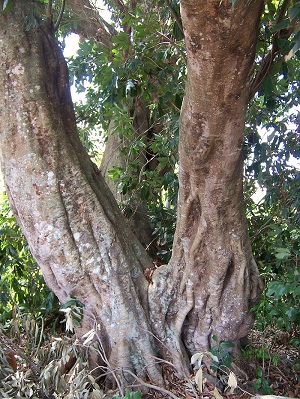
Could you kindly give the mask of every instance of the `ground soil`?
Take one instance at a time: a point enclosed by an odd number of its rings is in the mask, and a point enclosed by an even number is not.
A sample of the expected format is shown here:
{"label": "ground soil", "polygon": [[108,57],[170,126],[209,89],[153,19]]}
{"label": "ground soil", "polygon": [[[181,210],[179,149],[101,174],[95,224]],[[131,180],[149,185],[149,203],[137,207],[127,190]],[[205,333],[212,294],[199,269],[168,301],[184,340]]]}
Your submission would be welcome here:
{"label": "ground soil", "polygon": [[[165,375],[167,382],[167,390],[179,398],[191,399],[197,397],[204,399],[214,398],[219,399],[223,398],[232,399],[248,399],[257,395],[268,395],[281,396],[293,398],[300,398],[300,358],[299,353],[300,331],[286,332],[272,328],[267,328],[264,332],[253,330],[249,335],[247,345],[233,364],[233,368],[234,374],[237,378],[238,385],[234,392],[230,392],[230,388],[226,384],[229,371],[221,372],[216,375],[212,375],[210,371],[205,367],[203,367],[203,391],[200,392],[195,381],[196,370],[185,380],[177,378],[170,366],[165,366]],[[142,397],[146,399],[159,399],[171,397],[157,390],[152,390]],[[215,390],[216,386],[221,397],[217,397]],[[296,346],[298,341],[298,349]]]}
{"label": "ground soil", "polygon": [[[299,354],[300,328],[291,332],[284,332],[272,327],[262,331],[254,330],[250,333],[245,347],[235,359],[231,366],[231,369],[224,367],[216,373],[212,372],[207,362],[203,364],[202,389],[201,393],[197,379],[197,369],[183,379],[178,377],[172,365],[166,362],[162,364],[166,386],[164,390],[158,387],[151,388],[151,384],[140,381],[141,386],[134,388],[143,392],[142,399],[182,398],[187,399],[208,399],[212,398],[219,399],[223,398],[230,399],[249,399],[257,395],[271,395],[295,398],[300,398],[300,358]],[[25,344],[28,340],[24,337],[16,341],[1,334],[0,344],[12,349],[18,355],[26,352]],[[18,370],[26,371],[31,369],[30,360],[24,357],[16,356],[19,360]],[[228,387],[228,377],[231,370],[238,384],[235,389]],[[111,392],[105,397],[110,398],[118,395],[117,392]],[[69,370],[65,370],[66,375],[73,370],[71,366]]]}

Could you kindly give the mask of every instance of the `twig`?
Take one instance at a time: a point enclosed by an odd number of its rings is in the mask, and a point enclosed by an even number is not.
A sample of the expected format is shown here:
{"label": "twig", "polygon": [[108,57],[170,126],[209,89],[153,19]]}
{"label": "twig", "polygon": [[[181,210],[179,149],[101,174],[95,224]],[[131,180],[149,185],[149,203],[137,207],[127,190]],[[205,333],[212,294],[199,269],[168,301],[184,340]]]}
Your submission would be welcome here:
{"label": "twig", "polygon": [[9,348],[12,352],[16,354],[20,357],[24,359],[29,366],[32,371],[33,371],[34,375],[34,380],[38,382],[39,378],[40,371],[36,364],[21,350],[16,346],[10,338],[8,338],[0,329],[0,342],[1,342]]}
{"label": "twig", "polygon": [[124,396],[124,390],[120,383],[114,370],[111,366],[107,357],[101,340],[97,332],[97,327],[93,330],[95,331],[95,335],[99,344],[100,348],[100,351],[98,351],[99,354],[102,359],[107,366],[106,365],[108,372],[112,374],[121,395]]}
{"label": "twig", "polygon": [[273,219],[273,217],[270,218],[265,222],[263,226],[261,226],[259,230],[256,233],[251,239],[251,243],[253,243],[255,241],[256,237],[260,235],[262,231],[269,227],[270,223]]}
{"label": "twig", "polygon": [[62,0],[62,3],[59,15],[57,20],[54,26],[54,30],[55,32],[57,31],[62,20],[63,15],[65,7],[66,0]]}
{"label": "twig", "polygon": [[182,23],[179,16],[178,15],[172,6],[171,1],[169,0],[165,0],[171,13],[173,16],[182,34],[184,35],[184,33]]}
{"label": "twig", "polygon": [[46,23],[48,27],[51,27],[52,21],[52,0],[49,0],[48,3],[46,13]]}
{"label": "twig", "polygon": [[[250,100],[254,96],[261,86],[264,80],[269,73],[274,60],[276,56],[280,53],[280,48],[278,45],[278,39],[282,37],[281,31],[279,30],[274,34],[272,44],[272,48],[268,53],[261,61],[260,66],[255,77],[253,79],[250,90]],[[290,0],[284,0],[282,5],[279,10],[278,15],[275,22],[275,26],[280,23],[283,19],[288,6]],[[294,29],[291,31],[285,32],[284,37],[289,37],[291,33],[292,33]]]}
{"label": "twig", "polygon": [[135,378],[139,383],[140,384],[134,384],[130,385],[131,388],[135,388],[144,386],[145,387],[147,388],[156,390],[169,396],[174,399],[180,399],[176,395],[169,391],[165,389],[158,386],[147,383],[145,383],[142,379],[137,376],[132,372],[129,370],[123,370]]}

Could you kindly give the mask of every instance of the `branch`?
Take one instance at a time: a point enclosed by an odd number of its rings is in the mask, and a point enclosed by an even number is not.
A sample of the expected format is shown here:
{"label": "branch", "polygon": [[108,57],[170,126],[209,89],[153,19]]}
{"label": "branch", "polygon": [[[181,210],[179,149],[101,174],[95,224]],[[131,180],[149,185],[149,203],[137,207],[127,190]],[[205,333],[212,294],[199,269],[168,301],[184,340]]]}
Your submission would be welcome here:
{"label": "branch", "polygon": [[[280,52],[280,48],[278,45],[278,38],[286,38],[290,36],[294,30],[294,26],[290,29],[286,30],[280,30],[275,33],[273,37],[271,50],[264,56],[261,62],[258,70],[251,84],[250,93],[250,99],[252,99],[255,94],[261,86],[264,80],[268,75],[270,71],[273,64],[275,58]],[[290,0],[284,0],[282,5],[279,10],[275,23],[275,26],[281,22],[284,18],[287,9],[290,2]]]}
{"label": "branch", "polygon": [[117,8],[118,8],[121,13],[128,13],[128,11],[124,4],[122,0],[113,0],[113,2]]}
{"label": "branch", "polygon": [[25,361],[29,366],[33,373],[35,382],[36,381],[38,381],[40,373],[40,370],[38,366],[25,354],[23,350],[19,349],[17,345],[13,343],[13,341],[9,338],[0,330],[0,342],[2,347],[7,347],[12,352],[20,357],[25,360]]}
{"label": "branch", "polygon": [[48,3],[46,13],[46,23],[48,27],[51,27],[52,21],[52,0],[49,0]]}
{"label": "branch", "polygon": [[97,9],[93,7],[89,0],[69,0],[69,5],[73,13],[76,17],[78,21],[76,29],[73,31],[79,34],[86,38],[93,38],[95,39],[108,49],[110,49],[112,45],[111,40],[113,36],[117,34],[117,31],[102,18],[99,13]]}
{"label": "branch", "polygon": [[184,35],[184,33],[182,23],[180,18],[172,6],[171,1],[169,0],[165,0],[167,5],[177,24],[182,34]]}
{"label": "branch", "polygon": [[62,3],[59,15],[57,20],[54,26],[54,30],[55,32],[57,31],[60,24],[62,20],[63,15],[65,7],[66,0],[62,0]]}

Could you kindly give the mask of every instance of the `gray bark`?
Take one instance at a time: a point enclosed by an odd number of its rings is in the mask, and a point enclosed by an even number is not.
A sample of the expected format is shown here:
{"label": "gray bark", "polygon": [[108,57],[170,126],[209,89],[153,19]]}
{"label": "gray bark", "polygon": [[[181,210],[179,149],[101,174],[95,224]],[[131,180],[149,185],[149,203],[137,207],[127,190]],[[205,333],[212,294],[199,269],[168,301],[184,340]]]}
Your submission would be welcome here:
{"label": "gray bark", "polygon": [[129,228],[101,174],[88,158],[78,138],[68,83],[67,67],[50,29],[45,25],[26,31],[22,23],[30,5],[30,1],[15,1],[12,14],[0,14],[1,38],[0,42],[1,62],[1,151],[0,155],[3,174],[10,202],[30,246],[32,253],[42,270],[46,283],[56,294],[61,302],[65,303],[72,296],[81,301],[85,306],[84,311],[85,317],[81,333],[94,326],[98,326],[98,334],[111,368],[128,369],[162,383],[159,369],[154,360],[156,354],[148,314],[147,289],[148,283],[142,271],[152,266],[150,258]]}

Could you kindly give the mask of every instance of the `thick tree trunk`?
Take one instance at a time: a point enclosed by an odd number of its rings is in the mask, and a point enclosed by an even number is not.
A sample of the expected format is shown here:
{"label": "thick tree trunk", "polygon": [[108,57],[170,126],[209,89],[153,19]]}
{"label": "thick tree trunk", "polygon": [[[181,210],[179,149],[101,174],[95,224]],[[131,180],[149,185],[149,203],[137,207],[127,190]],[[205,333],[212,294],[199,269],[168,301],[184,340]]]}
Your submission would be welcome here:
{"label": "thick tree trunk", "polygon": [[[166,324],[173,331],[183,327],[183,343],[190,353],[210,348],[213,334],[222,340],[231,340],[235,342],[247,334],[253,323],[253,317],[248,310],[258,301],[262,288],[257,267],[252,255],[245,216],[242,181],[243,171],[243,134],[246,110],[249,99],[250,82],[260,15],[262,10],[263,1],[236,1],[234,8],[230,1],[184,1],[180,4],[187,48],[188,62],[186,93],[182,108],[179,145],[179,193],[177,225],[171,262],[163,269],[158,269],[153,276],[154,284],[161,284],[161,274],[171,283],[164,290],[169,293],[169,302],[176,304],[168,309],[168,302],[165,295],[161,313],[151,313],[152,319],[156,319],[156,335],[164,337]],[[155,293],[150,295],[150,302],[160,303],[157,294],[159,290],[155,286]],[[185,320],[186,311],[192,309]],[[182,338],[178,336],[177,348]]]}
{"label": "thick tree trunk", "polygon": [[160,372],[154,360],[156,354],[148,313],[147,291],[148,283],[143,272],[153,264],[142,246],[127,226],[127,222],[119,210],[100,173],[87,156],[78,138],[68,82],[67,68],[61,52],[54,40],[53,32],[45,25],[27,30],[22,24],[29,12],[30,1],[15,1],[13,13],[0,15],[1,86],[0,90],[1,106],[1,163],[10,202],[30,246],[32,253],[42,270],[46,282],[63,304],[73,296],[84,304],[84,330],[98,325],[98,334],[111,368],[127,369],[162,383]]}
{"label": "thick tree trunk", "polygon": [[243,135],[246,110],[249,100],[249,92],[259,19],[263,1],[237,2],[236,7],[232,7],[231,2],[207,1],[202,3],[202,8],[197,12],[190,3],[182,1],[182,16],[186,30],[186,43],[189,56],[188,65],[188,79],[185,98],[181,114],[180,163],[180,180],[179,215],[175,240],[173,263],[186,265],[185,272],[194,283],[195,304],[193,313],[189,316],[185,334],[185,342],[191,351],[210,346],[212,333],[220,338],[235,341],[247,334],[252,325],[253,317],[248,311],[257,301],[261,292],[261,285],[256,265],[252,255],[244,209],[242,180],[243,174]]}

